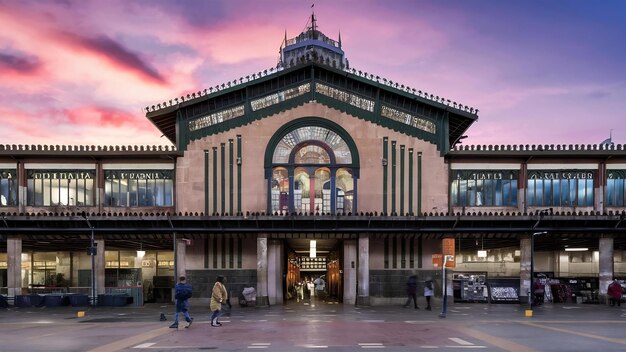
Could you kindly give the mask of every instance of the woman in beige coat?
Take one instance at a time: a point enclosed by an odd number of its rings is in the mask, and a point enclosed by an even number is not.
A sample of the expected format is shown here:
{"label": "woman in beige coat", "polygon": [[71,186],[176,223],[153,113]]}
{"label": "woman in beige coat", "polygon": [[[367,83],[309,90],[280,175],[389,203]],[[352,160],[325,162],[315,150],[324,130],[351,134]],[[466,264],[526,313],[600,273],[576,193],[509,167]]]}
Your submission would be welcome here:
{"label": "woman in beige coat", "polygon": [[212,294],[210,304],[210,308],[212,312],[211,321],[211,326],[218,327],[222,325],[218,320],[221,315],[222,303],[226,303],[228,298],[228,294],[224,284],[225,280],[225,276],[219,275],[214,285],[212,290]]}

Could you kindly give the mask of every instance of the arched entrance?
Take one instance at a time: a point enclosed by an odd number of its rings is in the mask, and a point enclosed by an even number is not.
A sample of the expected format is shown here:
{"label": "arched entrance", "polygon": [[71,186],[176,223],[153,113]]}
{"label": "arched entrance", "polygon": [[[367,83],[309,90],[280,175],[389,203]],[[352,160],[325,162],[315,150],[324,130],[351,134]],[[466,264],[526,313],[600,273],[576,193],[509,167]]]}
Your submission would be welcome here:
{"label": "arched entrance", "polygon": [[319,213],[332,214],[357,212],[357,192],[359,161],[355,144],[345,130],[335,123],[324,119],[310,117],[293,121],[277,131],[266,148],[265,159],[265,166],[268,189],[268,213]]}

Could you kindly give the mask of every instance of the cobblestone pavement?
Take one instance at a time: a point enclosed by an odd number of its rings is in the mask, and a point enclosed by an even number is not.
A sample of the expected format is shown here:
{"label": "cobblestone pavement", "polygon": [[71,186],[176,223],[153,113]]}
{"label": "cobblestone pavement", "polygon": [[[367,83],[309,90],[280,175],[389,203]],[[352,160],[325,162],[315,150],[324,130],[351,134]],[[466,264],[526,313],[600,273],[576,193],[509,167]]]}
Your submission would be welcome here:
{"label": "cobblestone pavement", "polygon": [[[60,307],[56,308],[11,308],[0,310],[0,351],[202,351],[206,350],[229,351],[245,351],[256,349],[271,351],[358,351],[372,349],[387,351],[409,351],[422,350],[455,351],[466,349],[478,349],[486,351],[626,351],[626,309],[601,305],[546,305],[535,308],[532,317],[525,317],[527,307],[514,304],[450,304],[444,318],[440,317],[441,307],[438,301],[432,311],[408,309],[398,306],[357,307],[348,305],[309,301],[268,307],[233,307],[230,316],[222,316],[222,327],[210,327],[207,304],[192,301],[191,312],[195,319],[193,325],[187,330],[182,323],[179,329],[168,328],[173,320],[173,305],[148,304],[143,307],[93,308]],[[159,321],[160,313],[166,314],[167,321]],[[83,310],[86,316],[79,318],[77,312]]]}

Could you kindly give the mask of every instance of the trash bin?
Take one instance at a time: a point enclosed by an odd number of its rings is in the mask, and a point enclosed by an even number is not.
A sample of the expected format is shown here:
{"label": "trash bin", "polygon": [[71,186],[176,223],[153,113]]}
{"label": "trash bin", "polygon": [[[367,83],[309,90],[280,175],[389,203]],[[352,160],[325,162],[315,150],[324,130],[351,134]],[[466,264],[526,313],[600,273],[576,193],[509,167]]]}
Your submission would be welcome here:
{"label": "trash bin", "polygon": [[44,296],[37,294],[31,294],[30,297],[30,305],[36,307],[43,307],[44,305]]}
{"label": "trash bin", "polygon": [[14,303],[15,307],[30,307],[31,305],[30,299],[30,295],[16,295],[14,298]]}
{"label": "trash bin", "polygon": [[44,296],[44,303],[45,307],[58,307],[64,305],[64,298],[66,298],[62,295],[56,295],[50,294]]}
{"label": "trash bin", "polygon": [[88,306],[89,304],[89,299],[88,295],[84,294],[72,294],[68,296],[70,305],[73,307],[81,307]]}

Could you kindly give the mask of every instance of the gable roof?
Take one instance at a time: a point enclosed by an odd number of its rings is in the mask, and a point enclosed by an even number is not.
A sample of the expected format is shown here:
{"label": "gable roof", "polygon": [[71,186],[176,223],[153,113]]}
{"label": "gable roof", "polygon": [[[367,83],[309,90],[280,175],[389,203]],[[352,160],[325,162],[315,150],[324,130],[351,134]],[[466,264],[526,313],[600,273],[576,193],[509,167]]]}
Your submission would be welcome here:
{"label": "gable roof", "polygon": [[458,141],[477,118],[478,110],[451,101],[447,99],[414,89],[371,74],[353,69],[340,69],[315,61],[305,61],[293,66],[280,69],[271,69],[194,93],[146,108],[146,117],[171,141],[182,151],[190,141],[238,127],[311,101],[315,101],[357,117],[414,137],[436,144],[441,153],[445,154]]}

